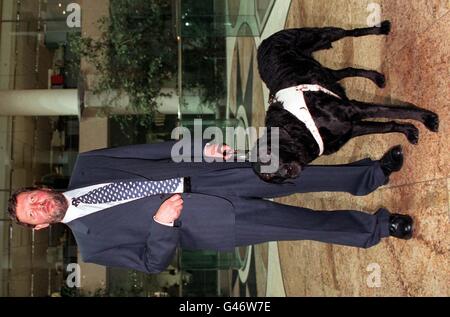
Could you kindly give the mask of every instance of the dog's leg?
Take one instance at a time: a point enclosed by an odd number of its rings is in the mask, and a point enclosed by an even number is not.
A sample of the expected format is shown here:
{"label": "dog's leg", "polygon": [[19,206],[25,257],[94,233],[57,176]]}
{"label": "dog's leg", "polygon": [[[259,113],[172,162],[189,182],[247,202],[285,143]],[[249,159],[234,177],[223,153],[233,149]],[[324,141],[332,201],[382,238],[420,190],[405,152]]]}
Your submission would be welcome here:
{"label": "dog's leg", "polygon": [[[346,30],[341,28],[330,27],[309,29],[309,34],[310,40],[306,42],[300,42],[303,50],[311,54],[312,52],[320,50],[328,49],[332,48],[332,43],[346,37],[358,37],[372,35],[386,35],[390,33],[391,27],[391,23],[387,21],[382,22],[380,27],[360,28],[350,30]],[[299,29],[302,30],[308,30],[306,29]]]}
{"label": "dog's leg", "polygon": [[361,77],[366,78],[374,82],[378,87],[383,88],[385,87],[385,76],[382,74],[376,71],[360,69],[350,67],[344,69],[338,70],[334,70],[330,69],[333,75],[336,79],[336,81],[339,81],[345,78],[352,77]]}
{"label": "dog's leg", "polygon": [[439,116],[433,112],[423,109],[411,104],[404,106],[393,105],[391,106],[382,105],[351,100],[350,103],[352,107],[356,112],[354,116],[354,120],[360,120],[374,118],[404,119],[409,120],[416,120],[424,124],[431,132],[438,132],[439,128]]}
{"label": "dog's leg", "polygon": [[358,37],[372,35],[387,35],[390,33],[391,29],[391,22],[386,20],[381,23],[380,27],[359,28],[347,31],[347,36]]}
{"label": "dog's leg", "polygon": [[401,124],[394,121],[385,123],[386,122],[371,122],[361,121],[354,124],[351,138],[355,137],[373,134],[399,133],[403,133],[407,138],[410,143],[416,145],[419,140],[419,131],[414,125],[410,124]]}

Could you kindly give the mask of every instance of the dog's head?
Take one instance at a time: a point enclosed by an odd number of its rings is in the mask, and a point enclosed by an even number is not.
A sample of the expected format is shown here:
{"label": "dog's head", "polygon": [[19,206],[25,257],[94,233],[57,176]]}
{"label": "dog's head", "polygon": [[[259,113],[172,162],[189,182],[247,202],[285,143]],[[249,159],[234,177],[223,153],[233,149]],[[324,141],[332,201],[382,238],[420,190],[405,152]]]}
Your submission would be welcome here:
{"label": "dog's head", "polygon": [[258,139],[257,146],[252,152],[257,154],[253,166],[254,171],[262,180],[272,183],[281,183],[289,179],[294,179],[298,177],[306,165],[318,157],[319,149],[314,138],[304,124],[291,114],[283,109],[279,102],[271,105],[267,113],[266,120],[266,124],[267,130],[265,135]]}
{"label": "dog's head", "polygon": [[279,128],[278,136],[279,138],[276,143],[272,138],[274,133],[269,132],[258,140],[258,148],[253,150],[257,152],[256,161],[253,165],[253,169],[260,178],[266,182],[275,183],[281,183],[289,179],[293,179],[298,177],[303,169],[303,165],[298,154],[298,145],[284,128]]}
{"label": "dog's head", "polygon": [[270,183],[280,184],[284,182],[289,179],[293,179],[297,178],[300,174],[301,170],[301,166],[296,162],[282,163],[276,171],[272,173],[262,172],[263,168],[260,162],[253,163],[253,169],[258,176],[264,181]]}

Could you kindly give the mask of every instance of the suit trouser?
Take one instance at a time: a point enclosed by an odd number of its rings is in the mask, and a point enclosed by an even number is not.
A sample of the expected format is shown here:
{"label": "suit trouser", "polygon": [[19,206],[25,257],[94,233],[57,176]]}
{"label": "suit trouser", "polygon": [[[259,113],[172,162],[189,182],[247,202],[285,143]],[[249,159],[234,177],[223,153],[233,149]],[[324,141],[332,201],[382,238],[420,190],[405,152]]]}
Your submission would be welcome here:
{"label": "suit trouser", "polygon": [[216,171],[193,177],[191,185],[193,192],[216,195],[229,198],[235,207],[236,219],[236,246],[250,245],[270,241],[297,240],[311,240],[360,247],[369,247],[378,243],[381,238],[389,236],[389,213],[385,208],[372,215],[364,212],[348,210],[332,211],[315,211],[310,209],[279,204],[260,198],[271,198],[285,196],[296,193],[317,192],[346,192],[356,195],[365,195],[371,193],[386,182],[386,178],[381,169],[379,161],[374,161],[367,159],[346,165],[310,166],[305,169],[298,178],[283,184],[271,184],[263,181],[249,168],[244,168]]}

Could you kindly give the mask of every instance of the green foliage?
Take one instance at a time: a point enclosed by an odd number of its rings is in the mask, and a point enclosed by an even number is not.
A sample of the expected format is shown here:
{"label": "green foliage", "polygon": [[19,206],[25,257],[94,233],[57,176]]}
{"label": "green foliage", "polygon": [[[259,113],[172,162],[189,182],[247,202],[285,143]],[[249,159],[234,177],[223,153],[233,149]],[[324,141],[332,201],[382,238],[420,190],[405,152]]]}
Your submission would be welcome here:
{"label": "green foliage", "polygon": [[[157,98],[165,96],[160,92],[165,83],[173,81],[178,70],[177,56],[177,45],[172,16],[172,0],[110,0],[110,17],[100,19],[97,24],[102,36],[96,39],[88,38],[75,33],[69,35],[69,47],[79,58],[75,64],[79,63],[82,58],[93,65],[97,71],[97,83],[92,92],[102,95],[103,104],[102,115],[114,117],[130,141],[137,138],[139,128],[150,129],[154,114],[158,107]],[[213,22],[211,1],[202,3],[196,1],[187,3],[186,13],[181,19],[180,24],[191,23],[192,37],[183,38],[183,90],[199,94],[202,105],[210,107],[223,106],[226,94],[226,69],[225,38],[211,36],[211,26]],[[118,105],[124,94],[130,98],[129,109],[141,115],[111,115],[110,109]],[[190,17],[205,6],[207,23],[198,23]],[[107,94],[114,91],[116,94]]]}
{"label": "green foliage", "polygon": [[[78,34],[70,34],[69,39],[69,44],[72,50],[80,57],[91,63],[97,70],[99,77],[94,93],[106,93],[115,91],[120,93],[109,100],[104,100],[106,115],[109,107],[116,105],[124,93],[130,97],[130,109],[142,114],[140,125],[148,127],[152,121],[152,116],[158,108],[157,98],[162,96],[161,89],[164,83],[173,79],[177,69],[177,42],[171,28],[171,0],[110,0],[110,17],[98,20],[98,26],[101,31],[101,36],[97,39],[82,37]],[[131,116],[121,116],[122,126],[126,129]]]}

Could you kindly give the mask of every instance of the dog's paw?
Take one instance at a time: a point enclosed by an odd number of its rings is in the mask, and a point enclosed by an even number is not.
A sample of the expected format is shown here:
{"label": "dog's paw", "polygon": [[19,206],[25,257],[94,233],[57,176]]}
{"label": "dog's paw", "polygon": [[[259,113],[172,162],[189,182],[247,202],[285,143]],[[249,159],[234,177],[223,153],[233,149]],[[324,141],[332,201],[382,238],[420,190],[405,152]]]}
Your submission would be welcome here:
{"label": "dog's paw", "polygon": [[424,116],[424,124],[430,131],[434,132],[438,132],[439,130],[439,117],[437,114],[433,113],[430,113]]}
{"label": "dog's paw", "polygon": [[376,84],[379,88],[385,88],[386,84],[386,79],[384,75],[380,73],[377,73],[374,78],[374,80]]}
{"label": "dog's paw", "polygon": [[409,142],[414,145],[417,145],[419,141],[419,130],[415,126],[411,124],[412,125],[407,125],[405,128],[405,134]]}
{"label": "dog's paw", "polygon": [[380,28],[380,34],[383,34],[388,35],[391,31],[391,22],[387,20],[386,20],[382,22]]}

